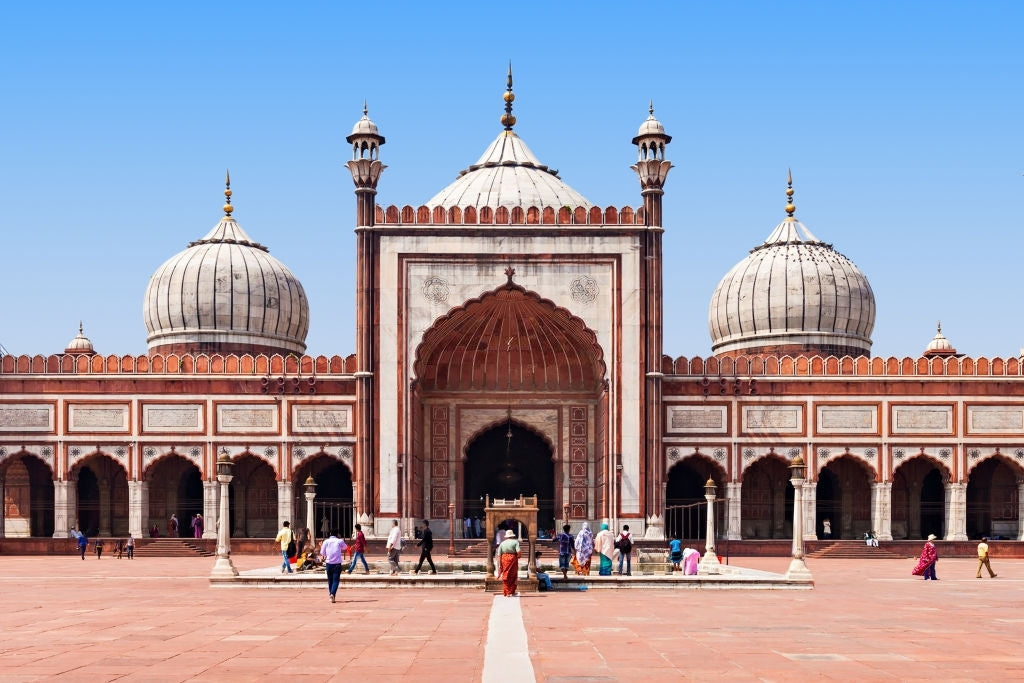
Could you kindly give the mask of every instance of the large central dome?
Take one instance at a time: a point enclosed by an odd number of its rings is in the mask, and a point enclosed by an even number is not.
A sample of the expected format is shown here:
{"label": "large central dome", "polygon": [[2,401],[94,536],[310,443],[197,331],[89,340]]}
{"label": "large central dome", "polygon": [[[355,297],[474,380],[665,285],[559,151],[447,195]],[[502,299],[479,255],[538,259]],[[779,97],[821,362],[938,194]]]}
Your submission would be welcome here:
{"label": "large central dome", "polygon": [[511,67],[504,96],[506,113],[500,119],[505,128],[491,144],[476,163],[461,172],[456,180],[426,202],[426,206],[492,208],[506,207],[510,208],[551,207],[589,208],[593,205],[583,196],[564,182],[555,171],[542,164],[513,130],[516,119],[512,114],[512,103],[515,97],[512,91]]}

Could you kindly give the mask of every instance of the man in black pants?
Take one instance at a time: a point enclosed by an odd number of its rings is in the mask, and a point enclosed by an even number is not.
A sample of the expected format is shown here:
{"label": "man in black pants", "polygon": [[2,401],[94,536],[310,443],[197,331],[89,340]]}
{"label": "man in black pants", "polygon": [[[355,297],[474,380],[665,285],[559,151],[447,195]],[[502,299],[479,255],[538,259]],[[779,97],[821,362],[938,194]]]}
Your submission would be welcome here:
{"label": "man in black pants", "polygon": [[429,526],[429,521],[424,519],[423,523],[422,538],[417,542],[417,546],[421,547],[421,554],[418,563],[412,573],[418,574],[425,559],[429,564],[431,569],[430,574],[436,574],[436,569],[431,556],[431,552],[433,545],[432,532]]}

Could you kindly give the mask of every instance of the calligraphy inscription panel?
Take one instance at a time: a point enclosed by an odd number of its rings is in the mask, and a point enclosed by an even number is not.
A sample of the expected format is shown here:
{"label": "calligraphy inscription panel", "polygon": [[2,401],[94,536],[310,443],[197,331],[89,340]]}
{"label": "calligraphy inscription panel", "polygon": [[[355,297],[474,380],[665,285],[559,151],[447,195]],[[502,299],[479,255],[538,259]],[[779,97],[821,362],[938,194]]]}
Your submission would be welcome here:
{"label": "calligraphy inscription panel", "polygon": [[149,432],[179,432],[192,433],[199,432],[203,429],[201,404],[184,405],[172,404],[148,404],[143,406],[143,430]]}
{"label": "calligraphy inscription panel", "polygon": [[947,434],[952,432],[953,406],[893,406],[892,411],[893,418],[891,430],[893,434],[918,433],[934,433]]}
{"label": "calligraphy inscription panel", "polygon": [[828,434],[876,434],[878,429],[877,418],[878,412],[876,406],[853,406],[819,405],[817,409],[817,429],[819,433]]}
{"label": "calligraphy inscription panel", "polygon": [[669,406],[668,411],[668,432],[673,433],[727,433],[727,411],[726,406]]}
{"label": "calligraphy inscription panel", "polygon": [[801,410],[799,406],[784,406],[760,407],[744,406],[743,411],[743,424],[745,432],[763,432],[768,433],[791,432],[799,432],[802,428],[802,421]]}
{"label": "calligraphy inscription panel", "polygon": [[967,421],[969,433],[975,434],[998,433],[1024,433],[1024,407],[1008,406],[968,406]]}
{"label": "calligraphy inscription panel", "polygon": [[293,421],[292,430],[297,433],[347,433],[352,431],[351,422],[351,406],[326,407],[320,406],[314,407],[293,406]]}
{"label": "calligraphy inscription panel", "polygon": [[54,409],[52,405],[46,404],[0,404],[0,432],[28,431],[33,432],[52,432],[54,427]]}
{"label": "calligraphy inscription panel", "polygon": [[127,432],[129,427],[129,410],[127,405],[121,406],[94,406],[68,405],[68,432]]}
{"label": "calligraphy inscription panel", "polygon": [[222,405],[217,407],[218,430],[222,432],[234,432],[276,433],[278,429],[277,420],[277,407],[272,405],[262,406],[228,406]]}

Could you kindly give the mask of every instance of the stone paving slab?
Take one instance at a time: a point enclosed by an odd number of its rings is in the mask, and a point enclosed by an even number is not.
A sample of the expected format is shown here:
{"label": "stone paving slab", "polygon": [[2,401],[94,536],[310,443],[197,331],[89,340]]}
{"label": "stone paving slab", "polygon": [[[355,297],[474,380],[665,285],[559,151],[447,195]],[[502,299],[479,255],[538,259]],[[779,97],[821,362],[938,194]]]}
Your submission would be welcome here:
{"label": "stone paving slab", "polygon": [[[71,681],[251,681],[308,675],[319,681],[393,681],[401,677],[450,682],[483,680],[489,625],[496,601],[517,600],[536,682],[559,683],[590,681],[674,681],[698,678],[741,680],[983,680],[1024,678],[1024,561],[993,558],[998,579],[974,579],[975,560],[940,559],[937,583],[909,576],[913,560],[810,560],[816,588],[808,591],[698,591],[630,590],[541,593],[506,599],[476,590],[431,589],[345,590],[332,605],[325,590],[210,589],[211,558],[96,559],[71,557],[0,557],[0,663],[0,682],[63,679]],[[770,572],[785,572],[787,558],[743,558],[744,565]],[[258,570],[274,563],[274,557],[239,556],[233,559],[240,571]]]}

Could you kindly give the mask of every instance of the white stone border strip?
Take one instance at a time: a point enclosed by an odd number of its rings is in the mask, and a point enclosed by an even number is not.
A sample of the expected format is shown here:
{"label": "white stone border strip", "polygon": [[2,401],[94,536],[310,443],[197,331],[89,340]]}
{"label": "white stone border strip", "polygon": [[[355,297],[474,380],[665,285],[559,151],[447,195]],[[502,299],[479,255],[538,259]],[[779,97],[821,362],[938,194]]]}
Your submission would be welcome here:
{"label": "white stone border strip", "polygon": [[514,680],[518,683],[535,683],[536,679],[529,654],[527,635],[525,630],[519,598],[495,595],[489,619],[482,679],[482,683],[503,683]]}

